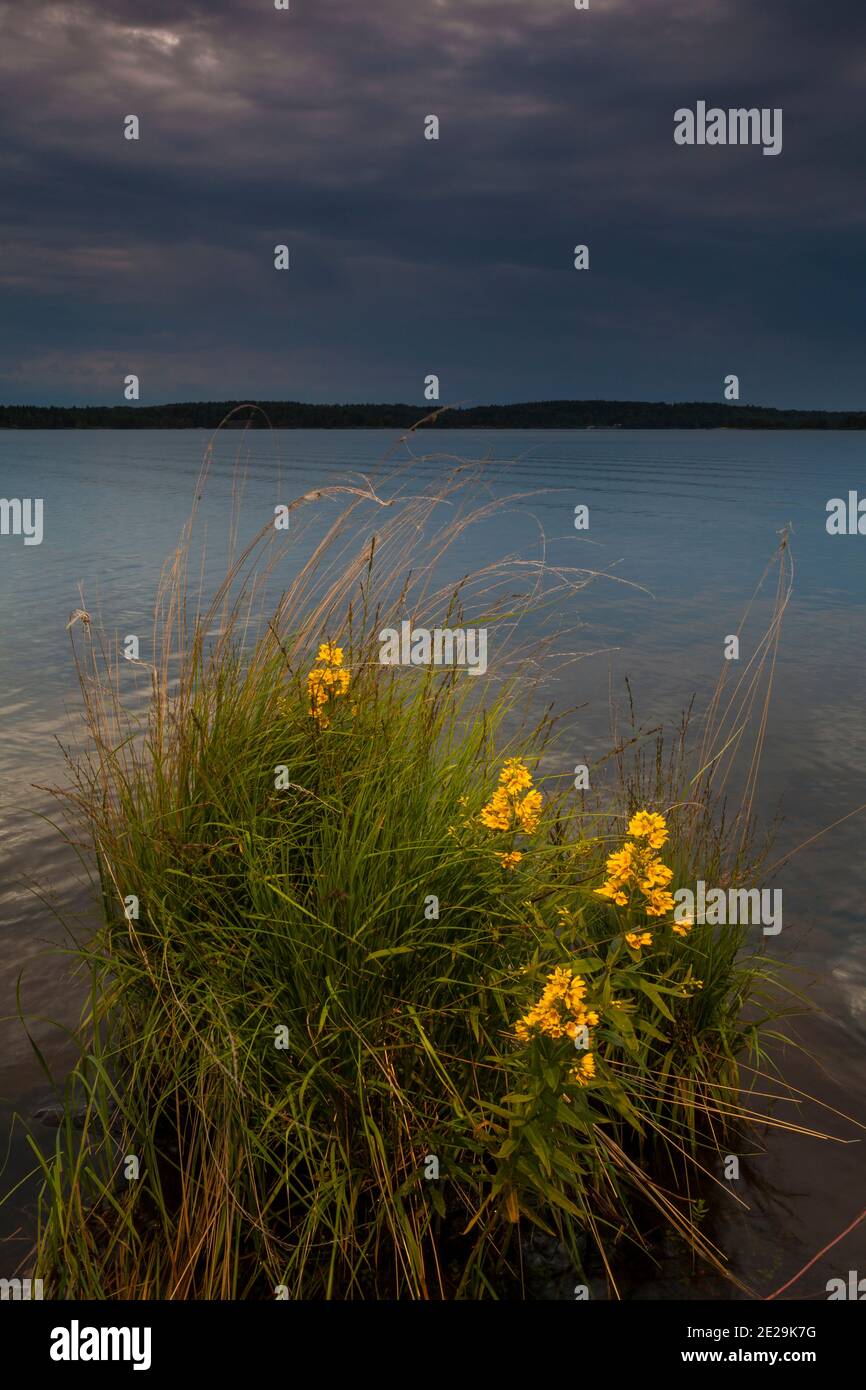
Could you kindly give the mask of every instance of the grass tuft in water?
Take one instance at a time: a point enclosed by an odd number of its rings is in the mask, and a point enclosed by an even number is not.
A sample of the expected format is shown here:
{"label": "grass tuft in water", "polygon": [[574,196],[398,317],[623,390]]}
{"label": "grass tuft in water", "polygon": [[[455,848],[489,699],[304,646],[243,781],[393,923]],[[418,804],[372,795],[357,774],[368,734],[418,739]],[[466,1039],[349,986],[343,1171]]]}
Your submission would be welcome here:
{"label": "grass tuft in water", "polygon": [[[453,542],[495,510],[458,469],[431,497],[413,492],[410,477],[386,499],[365,480],[298,500],[293,510],[342,504],[284,594],[268,608],[267,590],[282,554],[270,526],[236,559],[212,604],[197,602],[191,581],[192,526],[166,574],[157,607],[144,710],[129,697],[126,668],[90,618],[73,626],[88,725],[88,753],[75,761],[74,800],[98,866],[104,924],[80,955],[92,980],[80,1061],[67,1085],[68,1117],[43,1165],[37,1269],[54,1296],[85,1298],[484,1298],[525,1293],[524,1248],[534,1228],[557,1240],[580,1276],[591,1247],[617,1293],[616,1262],[662,1219],[707,1263],[726,1269],[700,1220],[707,1186],[722,1190],[720,1158],[753,1121],[750,1093],[776,1029],[778,969],[748,946],[748,927],[673,929],[664,892],[700,878],[726,886],[759,881],[751,804],[768,684],[790,569],[786,546],[778,554],[780,587],[766,644],[738,690],[720,690],[696,740],[686,719],[671,743],[615,729],[605,798],[576,793],[555,771],[562,721],[526,717],[555,663],[550,643],[521,651],[516,643],[525,617],[579,591],[591,576],[510,558],[446,591],[435,590],[436,567]],[[453,671],[392,669],[378,663],[378,629],[405,616],[434,627],[465,625],[467,615],[496,634],[498,659],[488,680]],[[743,799],[733,814],[719,800],[744,747],[748,772]],[[643,857],[640,876],[611,873],[609,859],[628,840]],[[654,832],[628,834],[635,812],[652,812]],[[640,886],[654,862],[658,898]]]}

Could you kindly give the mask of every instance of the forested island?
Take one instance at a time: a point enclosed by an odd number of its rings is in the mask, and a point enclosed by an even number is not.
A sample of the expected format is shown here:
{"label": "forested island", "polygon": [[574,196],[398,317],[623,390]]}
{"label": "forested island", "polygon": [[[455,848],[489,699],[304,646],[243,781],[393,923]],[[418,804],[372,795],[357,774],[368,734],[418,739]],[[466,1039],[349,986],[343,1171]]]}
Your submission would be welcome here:
{"label": "forested island", "polygon": [[220,426],[281,429],[358,428],[405,430],[417,426],[440,429],[577,429],[600,428],[647,429],[866,429],[866,411],[790,410],[744,404],[696,402],[680,403],[602,400],[555,400],[452,408],[426,404],[312,404],[289,401],[203,401],[156,405],[80,406],[0,405],[0,429],[215,429]]}

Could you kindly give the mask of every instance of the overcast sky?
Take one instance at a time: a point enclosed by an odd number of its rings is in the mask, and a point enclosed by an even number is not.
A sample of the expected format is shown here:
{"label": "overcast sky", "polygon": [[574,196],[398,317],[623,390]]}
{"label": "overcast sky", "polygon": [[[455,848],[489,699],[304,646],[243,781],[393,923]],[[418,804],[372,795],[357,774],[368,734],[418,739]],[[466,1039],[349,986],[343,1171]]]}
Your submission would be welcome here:
{"label": "overcast sky", "polygon": [[[866,408],[866,5],[863,0],[591,0],[585,12],[568,0],[293,0],[285,13],[268,0],[86,0],[63,5],[0,2],[0,402],[123,403],[123,376],[140,375],[142,403],[189,399],[282,398],[316,401],[421,401],[425,375],[439,374],[443,401],[462,403],[572,397],[721,400],[725,375],[739,374],[742,400],[772,405]],[[684,147],[674,144],[674,111],[702,100],[719,107],[783,108],[783,150],[773,159],[754,147]],[[590,246],[590,271],[572,268],[576,243]],[[124,116],[140,117],[140,141],[123,139]],[[291,270],[273,269],[277,243],[290,247]],[[424,117],[439,116],[439,142],[424,140]]]}

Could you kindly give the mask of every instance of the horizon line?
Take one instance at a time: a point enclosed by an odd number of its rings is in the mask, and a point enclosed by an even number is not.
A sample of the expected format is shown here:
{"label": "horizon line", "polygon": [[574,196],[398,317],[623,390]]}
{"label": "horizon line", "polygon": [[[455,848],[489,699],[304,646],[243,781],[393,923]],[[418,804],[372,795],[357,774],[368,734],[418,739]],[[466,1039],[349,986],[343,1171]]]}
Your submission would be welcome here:
{"label": "horizon line", "polygon": [[419,419],[430,418],[440,414],[469,412],[483,410],[516,410],[521,408],[610,406],[615,407],[651,407],[675,410],[693,407],[735,413],[748,410],[782,414],[839,415],[866,415],[866,407],[776,406],[753,402],[708,400],[704,399],[676,400],[627,397],[542,397],[505,401],[439,403],[384,400],[357,400],[316,402],[295,398],[226,396],[222,397],[177,399],[151,402],[99,402],[87,404],[13,401],[0,403],[0,411],[18,410],[111,411],[130,413],[186,407],[226,406],[236,410],[244,407],[259,408],[264,406],[297,407],[310,410],[383,409],[420,412]]}

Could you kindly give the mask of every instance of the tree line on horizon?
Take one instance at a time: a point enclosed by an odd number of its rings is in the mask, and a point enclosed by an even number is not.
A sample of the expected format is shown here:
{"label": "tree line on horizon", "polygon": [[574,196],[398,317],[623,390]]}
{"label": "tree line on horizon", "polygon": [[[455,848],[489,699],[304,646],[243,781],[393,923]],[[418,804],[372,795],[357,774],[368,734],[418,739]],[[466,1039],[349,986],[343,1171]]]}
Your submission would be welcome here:
{"label": "tree line on horizon", "polygon": [[0,405],[0,429],[217,429],[223,422],[227,428],[372,428],[405,430],[417,426],[441,429],[544,429],[603,428],[866,429],[866,412],[786,409],[729,403],[694,402],[682,403],[600,400],[561,400],[451,408],[405,404],[311,404],[288,401],[203,401],[144,406],[72,406]]}

